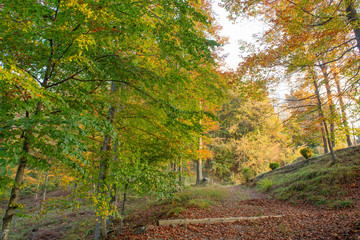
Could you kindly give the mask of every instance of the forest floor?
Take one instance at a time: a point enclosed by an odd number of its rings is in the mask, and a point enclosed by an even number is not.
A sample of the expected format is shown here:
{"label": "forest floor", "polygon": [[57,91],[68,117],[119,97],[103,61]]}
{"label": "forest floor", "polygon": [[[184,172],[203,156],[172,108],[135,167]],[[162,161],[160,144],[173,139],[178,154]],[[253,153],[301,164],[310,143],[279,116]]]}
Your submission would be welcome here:
{"label": "forest floor", "polygon": [[[204,209],[196,207],[187,207],[182,209],[181,213],[169,216],[170,209],[177,209],[175,203],[160,204],[150,199],[146,201],[142,198],[128,198],[128,214],[125,218],[123,231],[119,235],[117,231],[119,226],[118,221],[113,225],[108,239],[112,240],[119,239],[360,239],[360,199],[359,195],[360,181],[357,181],[343,188],[349,188],[349,194],[346,198],[351,198],[353,202],[350,208],[331,209],[324,205],[318,206],[312,203],[297,200],[296,202],[277,200],[269,194],[259,192],[245,185],[236,186],[218,187],[224,193],[224,198],[220,201],[216,201],[211,205]],[[83,205],[75,213],[72,209],[52,210],[36,221],[32,218],[18,216],[14,218],[12,239],[46,240],[65,239],[69,240],[78,239],[93,239],[93,233],[95,217],[90,207]],[[283,215],[279,217],[274,217],[252,220],[243,220],[231,223],[201,224],[192,224],[172,226],[157,226],[158,220],[171,219],[191,219],[239,217],[274,216]],[[21,201],[27,208],[35,213],[39,202],[34,200],[32,195],[22,197]],[[68,190],[57,190],[49,193],[48,197],[58,198],[68,195]],[[213,189],[212,185],[198,190]],[[5,207],[4,201],[1,207]]]}
{"label": "forest floor", "polygon": [[[123,228],[121,234],[118,233],[119,224],[118,220],[110,228],[109,240],[123,239],[277,239],[345,239],[360,240],[360,146],[336,151],[339,158],[338,164],[329,167],[329,155],[322,156],[291,164],[254,178],[255,189],[246,185],[230,186],[211,185],[204,187],[192,187],[184,191],[174,194],[174,199],[165,201],[157,201],[153,199],[129,194],[127,202]],[[65,187],[48,193],[47,210],[39,215],[40,198],[33,194],[22,193],[20,203],[25,207],[18,209],[12,223],[11,240],[54,240],[59,239],[74,240],[93,239],[94,235],[95,216],[93,210],[87,201],[79,198],[79,205],[72,205],[70,188]],[[200,224],[188,224],[164,226],[157,226],[158,220],[175,219],[195,219],[241,217],[259,217],[268,216],[271,217],[248,220],[242,220],[230,223]],[[6,200],[0,202],[0,216],[4,213],[6,206]]]}
{"label": "forest floor", "polygon": [[[298,201],[292,203],[289,201],[280,201],[266,194],[260,193],[245,186],[232,186],[226,187],[229,192],[228,196],[220,203],[213,205],[206,209],[194,208],[188,208],[179,215],[168,218],[164,215],[163,206],[154,206],[144,210],[136,212],[125,219],[125,226],[121,235],[114,232],[109,239],[230,239],[360,239],[360,200],[359,198],[360,182],[358,182],[350,187],[354,190],[349,193],[354,201],[354,203],[351,208],[336,209],[331,209],[325,206],[317,206],[306,202]],[[282,215],[282,217],[274,217],[252,220],[243,220],[231,223],[201,224],[174,225],[170,226],[156,226],[158,219],[195,219],[206,218],[239,217],[274,216],[276,215]]]}

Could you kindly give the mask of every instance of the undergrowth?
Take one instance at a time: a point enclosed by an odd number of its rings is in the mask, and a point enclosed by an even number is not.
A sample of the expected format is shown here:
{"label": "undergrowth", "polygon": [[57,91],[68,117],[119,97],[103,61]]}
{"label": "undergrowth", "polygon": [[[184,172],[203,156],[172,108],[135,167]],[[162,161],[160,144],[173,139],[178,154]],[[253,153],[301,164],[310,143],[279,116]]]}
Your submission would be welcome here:
{"label": "undergrowth", "polygon": [[[44,215],[40,215],[35,207],[30,212],[29,208],[17,209],[16,216],[12,223],[12,229],[10,232],[10,239],[17,240],[32,239],[37,235],[39,230],[46,231],[41,233],[42,234],[46,235],[47,239],[83,239],[91,238],[95,219],[95,215],[93,215],[90,206],[84,202],[76,211],[71,208],[61,210],[57,209],[48,210]],[[0,208],[0,214],[3,215],[5,210]],[[41,236],[39,239],[43,239]]]}

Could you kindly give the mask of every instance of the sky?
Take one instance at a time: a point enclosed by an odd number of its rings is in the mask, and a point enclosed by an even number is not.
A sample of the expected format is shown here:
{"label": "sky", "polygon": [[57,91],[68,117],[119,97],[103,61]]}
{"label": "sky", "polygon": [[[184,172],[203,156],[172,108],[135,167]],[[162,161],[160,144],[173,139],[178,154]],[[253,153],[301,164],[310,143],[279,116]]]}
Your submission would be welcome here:
{"label": "sky", "polygon": [[223,29],[222,29],[220,34],[223,36],[229,37],[229,43],[224,46],[224,53],[229,56],[225,60],[228,69],[233,69],[234,71],[241,60],[241,55],[245,53],[240,50],[239,40],[248,42],[255,43],[254,35],[258,34],[264,31],[266,27],[265,24],[259,21],[253,20],[240,19],[235,22],[227,18],[228,14],[226,10],[219,6],[220,0],[213,0],[213,9],[216,14],[216,18]]}
{"label": "sky", "polygon": [[[225,60],[228,70],[235,70],[240,62],[242,61],[242,55],[245,56],[246,52],[240,49],[241,45],[238,41],[244,41],[255,45],[255,48],[262,48],[256,41],[255,35],[262,34],[267,28],[266,24],[259,20],[253,19],[239,19],[235,22],[228,19],[228,12],[218,4],[222,2],[219,0],[213,0],[213,9],[216,15],[216,18],[218,22],[222,27],[220,34],[229,38],[229,42],[223,47],[225,56],[226,54],[227,56]],[[275,88],[277,89],[271,92],[270,94],[273,99],[277,99],[281,103],[284,99],[286,94],[288,94],[290,90],[288,86],[285,81],[281,81]]]}

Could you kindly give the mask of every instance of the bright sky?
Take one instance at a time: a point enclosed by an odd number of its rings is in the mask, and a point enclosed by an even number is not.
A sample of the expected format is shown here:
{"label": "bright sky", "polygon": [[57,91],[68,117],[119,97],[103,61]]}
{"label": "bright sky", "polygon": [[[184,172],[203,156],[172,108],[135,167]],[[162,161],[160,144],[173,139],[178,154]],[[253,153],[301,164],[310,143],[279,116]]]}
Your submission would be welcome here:
{"label": "bright sky", "polygon": [[238,64],[241,60],[241,55],[245,53],[240,50],[239,40],[254,43],[255,41],[253,35],[263,32],[266,26],[259,21],[253,20],[244,20],[246,19],[237,20],[235,23],[227,18],[228,14],[226,10],[219,6],[220,0],[213,0],[213,8],[217,16],[217,19],[219,23],[223,28],[220,34],[229,38],[229,43],[224,46],[224,53],[228,55],[225,61],[229,69],[233,69],[235,70]]}
{"label": "bright sky", "polygon": [[[239,19],[235,22],[228,19],[228,12],[223,8],[219,6],[220,0],[213,0],[213,9],[217,16],[216,18],[223,29],[222,29],[220,34],[229,38],[229,43],[223,47],[224,49],[224,54],[228,56],[225,60],[228,69],[232,69],[235,70],[238,65],[242,60],[242,55],[246,57],[246,52],[240,49],[241,45],[238,41],[244,41],[255,45],[256,48],[261,48],[261,45],[256,44],[256,40],[255,35],[258,35],[264,32],[267,28],[266,24],[258,20],[254,19],[251,20],[247,19]],[[284,83],[280,83],[276,88],[275,92],[270,93],[272,97],[281,101],[284,97],[289,91],[289,87]]]}

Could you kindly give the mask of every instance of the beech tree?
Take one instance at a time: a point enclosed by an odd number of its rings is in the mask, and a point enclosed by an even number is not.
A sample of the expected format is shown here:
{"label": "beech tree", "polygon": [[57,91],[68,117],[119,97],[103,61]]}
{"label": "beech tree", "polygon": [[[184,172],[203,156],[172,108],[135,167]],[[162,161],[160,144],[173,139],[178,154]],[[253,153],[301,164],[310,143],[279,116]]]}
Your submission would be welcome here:
{"label": "beech tree", "polygon": [[[113,156],[120,154],[116,158],[120,163],[126,150],[121,147],[114,148],[115,144],[125,147],[132,136],[122,139],[124,126],[121,111],[130,113],[139,118],[144,117],[142,124],[149,124],[151,118],[161,119],[150,124],[154,131],[147,134],[148,143],[160,129],[174,138],[185,138],[190,131],[197,128],[199,120],[205,113],[196,109],[199,104],[191,105],[191,97],[201,94],[207,100],[216,101],[221,93],[221,81],[214,68],[213,51],[218,44],[211,25],[206,2],[161,1],[140,3],[136,1],[123,2],[89,1],[27,1],[23,2],[5,1],[0,6],[0,30],[1,92],[2,164],[18,163],[16,178],[11,183],[12,191],[3,220],[1,239],[8,239],[11,221],[17,207],[17,203],[25,168],[29,165],[36,166],[52,164],[49,159],[53,158],[58,160],[84,182],[90,179],[98,183],[99,200],[107,200],[107,193],[113,180],[120,177],[114,174]],[[105,218],[109,213],[107,208],[98,207],[97,212],[102,227],[96,237],[102,239],[106,238]],[[142,115],[137,108],[132,108],[131,101],[139,101],[138,106],[148,112]],[[166,145],[161,144],[160,155],[165,151]],[[93,162],[98,170],[89,165],[89,161]],[[143,130],[134,134],[144,134],[147,130]],[[99,150],[93,151],[96,142]],[[142,123],[132,122],[133,127]],[[197,73],[198,78],[193,78],[193,73]],[[171,154],[162,160],[168,160]]]}

